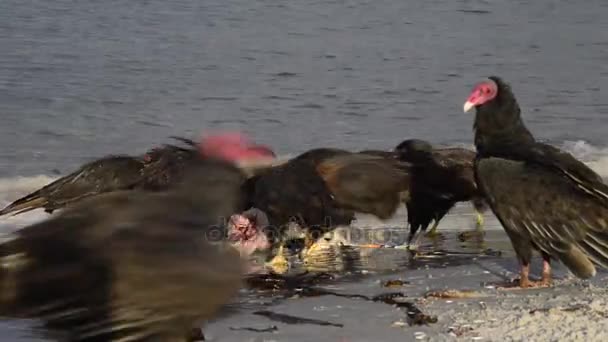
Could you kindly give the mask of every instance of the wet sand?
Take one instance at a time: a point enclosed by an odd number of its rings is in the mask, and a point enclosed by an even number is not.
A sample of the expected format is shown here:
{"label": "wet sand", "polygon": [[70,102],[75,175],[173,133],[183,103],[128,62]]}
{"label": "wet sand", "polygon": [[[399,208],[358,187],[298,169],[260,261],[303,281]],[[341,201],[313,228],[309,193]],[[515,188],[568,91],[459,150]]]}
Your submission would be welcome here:
{"label": "wet sand", "polygon": [[[207,341],[261,342],[272,341],[314,342],[319,341],[353,342],[376,341],[396,342],[409,341],[605,341],[608,337],[608,307],[606,283],[608,272],[598,269],[598,275],[590,281],[577,280],[559,264],[554,265],[556,282],[553,287],[542,289],[510,290],[497,289],[489,284],[517,278],[518,266],[510,243],[501,227],[491,213],[486,213],[485,236],[462,241],[461,233],[474,227],[474,217],[468,205],[460,205],[444,219],[439,227],[440,236],[435,239],[423,238],[419,249],[426,254],[413,260],[405,249],[360,247],[368,245],[397,245],[407,237],[407,231],[402,228],[405,218],[403,211],[386,223],[362,215],[353,228],[338,230],[331,241],[322,244],[303,262],[293,255],[290,259],[293,267],[282,276],[267,274],[249,279],[247,288],[214,319],[203,326]],[[36,322],[10,319],[0,322],[4,338],[11,341],[41,341]],[[438,298],[428,294],[457,289],[460,298]],[[532,277],[538,279],[540,275],[541,260],[537,257],[533,260]]]}
{"label": "wet sand", "polygon": [[[458,238],[461,231],[440,226],[441,237],[434,240],[424,239],[421,248],[426,256],[412,260],[406,250],[393,248],[337,247],[331,242],[315,252],[312,265],[297,264],[280,280],[276,277],[259,278],[242,291],[241,296],[216,319],[206,324],[205,333],[208,341],[350,341],[435,341],[472,340],[495,341],[513,340],[540,341],[604,341],[608,336],[608,303],[604,286],[608,273],[602,271],[591,281],[578,280],[559,264],[554,265],[555,285],[549,289],[497,289],[493,284],[518,277],[518,266],[507,237],[491,216],[486,224],[485,238],[463,242]],[[534,258],[531,278],[540,278],[541,258]],[[455,293],[458,298],[439,298],[432,295],[446,290],[460,290]],[[386,231],[390,228],[375,228],[373,232]],[[455,222],[453,217],[446,222],[448,227]]]}

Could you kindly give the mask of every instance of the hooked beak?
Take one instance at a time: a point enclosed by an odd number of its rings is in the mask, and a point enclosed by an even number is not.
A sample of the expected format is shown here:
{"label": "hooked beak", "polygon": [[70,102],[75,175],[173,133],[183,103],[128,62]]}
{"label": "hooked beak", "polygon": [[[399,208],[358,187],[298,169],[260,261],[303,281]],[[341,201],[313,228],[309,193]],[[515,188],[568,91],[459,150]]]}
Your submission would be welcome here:
{"label": "hooked beak", "polygon": [[475,105],[473,102],[467,101],[464,104],[463,109],[465,113],[471,110]]}

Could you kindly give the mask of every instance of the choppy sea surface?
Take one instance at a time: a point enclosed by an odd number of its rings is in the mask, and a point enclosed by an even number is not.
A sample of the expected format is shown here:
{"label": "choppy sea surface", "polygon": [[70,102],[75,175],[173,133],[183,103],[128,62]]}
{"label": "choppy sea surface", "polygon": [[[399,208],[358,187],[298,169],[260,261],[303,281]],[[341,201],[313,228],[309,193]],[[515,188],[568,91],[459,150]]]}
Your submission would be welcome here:
{"label": "choppy sea surface", "polygon": [[[522,108],[527,125],[537,137],[570,151],[604,176],[608,176],[608,4],[603,0],[576,2],[561,0],[441,0],[419,1],[383,0],[285,1],[205,0],[146,0],[82,1],[2,0],[0,4],[0,207],[68,172],[87,161],[111,153],[140,153],[155,145],[167,142],[170,135],[196,136],[212,130],[243,130],[283,155],[292,155],[313,147],[330,146],[354,149],[391,148],[405,138],[423,138],[439,145],[472,146],[472,115],[462,114],[462,105],[473,85],[488,75],[498,75],[510,82]],[[0,219],[0,230],[5,231],[45,218],[39,211],[17,217]],[[469,207],[463,204],[441,226],[456,228],[472,224]],[[403,215],[385,224],[364,216],[358,224],[367,226],[402,225]],[[500,228],[489,213],[487,228]]]}

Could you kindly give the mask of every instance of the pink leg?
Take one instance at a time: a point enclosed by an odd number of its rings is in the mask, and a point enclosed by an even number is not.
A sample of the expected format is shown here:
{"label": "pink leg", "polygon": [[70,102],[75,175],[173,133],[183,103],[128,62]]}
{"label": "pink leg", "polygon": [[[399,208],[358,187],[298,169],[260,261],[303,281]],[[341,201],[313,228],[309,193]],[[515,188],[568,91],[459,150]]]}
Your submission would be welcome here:
{"label": "pink leg", "polygon": [[519,287],[524,288],[526,288],[530,286],[529,275],[530,264],[523,265],[522,263],[520,274],[519,285]]}
{"label": "pink leg", "polygon": [[547,257],[543,256],[543,268],[542,272],[541,285],[544,286],[550,286],[552,281],[551,276],[551,270],[550,259]]}
{"label": "pink leg", "polygon": [[522,263],[520,271],[520,279],[514,283],[505,284],[504,286],[499,286],[499,288],[509,289],[524,288],[545,287],[551,285],[551,273],[550,256],[542,254],[543,260],[542,278],[540,282],[535,281],[533,282],[529,280],[530,264],[526,264]]}
{"label": "pink leg", "polygon": [[551,269],[549,259],[543,256],[543,264],[542,279],[540,282],[534,281],[534,282],[529,280],[529,275],[530,265],[528,264],[526,265],[522,264],[520,274],[519,284],[519,288],[524,288],[545,287],[550,285],[551,279]]}

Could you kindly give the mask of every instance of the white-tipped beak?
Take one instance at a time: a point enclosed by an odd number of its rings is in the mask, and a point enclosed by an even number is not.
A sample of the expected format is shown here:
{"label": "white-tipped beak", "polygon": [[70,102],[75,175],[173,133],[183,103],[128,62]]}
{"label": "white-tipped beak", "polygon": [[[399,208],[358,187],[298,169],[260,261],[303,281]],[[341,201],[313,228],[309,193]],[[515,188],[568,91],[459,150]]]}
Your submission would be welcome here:
{"label": "white-tipped beak", "polygon": [[469,101],[466,101],[464,104],[463,109],[465,113],[471,110],[475,105],[475,104]]}

